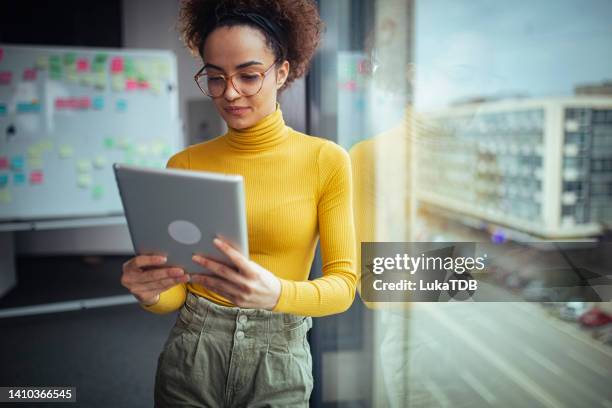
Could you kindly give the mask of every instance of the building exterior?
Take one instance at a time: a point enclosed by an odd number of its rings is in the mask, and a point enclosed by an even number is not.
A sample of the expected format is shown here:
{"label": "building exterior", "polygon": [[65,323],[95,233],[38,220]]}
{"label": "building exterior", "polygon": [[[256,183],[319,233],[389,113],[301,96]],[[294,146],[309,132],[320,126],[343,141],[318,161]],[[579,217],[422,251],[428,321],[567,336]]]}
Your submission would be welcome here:
{"label": "building exterior", "polygon": [[541,238],[556,239],[593,237],[601,233],[604,226],[612,224],[612,97],[576,97],[541,99],[514,99],[457,106],[424,115],[430,123],[428,134],[417,137],[417,194],[419,202],[503,226]]}

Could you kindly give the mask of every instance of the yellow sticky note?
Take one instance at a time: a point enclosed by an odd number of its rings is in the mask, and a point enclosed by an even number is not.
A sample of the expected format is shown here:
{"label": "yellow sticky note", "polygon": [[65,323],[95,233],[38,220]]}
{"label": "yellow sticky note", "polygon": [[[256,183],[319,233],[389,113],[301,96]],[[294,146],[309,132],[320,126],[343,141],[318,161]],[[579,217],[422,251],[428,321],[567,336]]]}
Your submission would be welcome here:
{"label": "yellow sticky note", "polygon": [[42,158],[38,157],[39,158],[32,158],[28,159],[28,164],[31,169],[42,169],[43,167],[43,162]]}
{"label": "yellow sticky note", "polygon": [[46,138],[42,140],[39,145],[39,148],[44,151],[45,150],[50,150],[53,146],[53,142],[50,138]]}
{"label": "yellow sticky note", "polygon": [[162,86],[161,81],[157,80],[152,80],[150,83],[150,89],[156,94],[160,94]]}
{"label": "yellow sticky note", "polygon": [[4,188],[0,189],[0,203],[10,203],[12,199],[10,192],[11,191],[7,188]]}
{"label": "yellow sticky note", "polygon": [[28,148],[28,157],[29,159],[36,158],[40,158],[41,156],[41,151],[39,146],[37,145],[33,145]]}
{"label": "yellow sticky note", "polygon": [[77,185],[81,188],[86,188],[90,186],[92,182],[92,178],[90,174],[80,174],[77,179]]}
{"label": "yellow sticky note", "polygon": [[136,153],[140,155],[147,155],[149,151],[149,147],[147,145],[143,144],[138,144],[136,148]]}
{"label": "yellow sticky note", "polygon": [[86,173],[92,170],[91,162],[89,160],[85,159],[81,159],[76,162],[77,167],[77,171],[80,173]]}
{"label": "yellow sticky note", "polygon": [[94,167],[98,169],[104,168],[104,167],[106,164],[106,158],[103,156],[97,156],[94,161]]}
{"label": "yellow sticky note", "polygon": [[118,147],[124,150],[128,149],[130,145],[130,141],[129,138],[125,137],[119,137],[117,143],[116,143]]}
{"label": "yellow sticky note", "polygon": [[123,91],[125,88],[125,80],[123,76],[124,75],[112,75],[111,82],[111,87],[113,91]]}
{"label": "yellow sticky note", "polygon": [[65,159],[71,157],[73,154],[73,148],[69,145],[62,145],[59,150],[59,154],[60,158]]}
{"label": "yellow sticky note", "polygon": [[154,142],[151,146],[150,151],[151,149],[151,154],[157,156],[161,155],[163,148],[163,143],[158,142]]}

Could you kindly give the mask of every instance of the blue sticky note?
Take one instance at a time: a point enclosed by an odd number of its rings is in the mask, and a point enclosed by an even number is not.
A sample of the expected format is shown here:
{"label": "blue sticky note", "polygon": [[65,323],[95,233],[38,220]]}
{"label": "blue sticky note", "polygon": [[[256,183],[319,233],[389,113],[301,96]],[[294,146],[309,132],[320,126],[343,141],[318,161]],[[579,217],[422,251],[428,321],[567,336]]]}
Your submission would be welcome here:
{"label": "blue sticky note", "polygon": [[17,104],[17,112],[20,113],[36,113],[40,112],[40,105],[37,103],[23,102]]}
{"label": "blue sticky note", "polygon": [[0,104],[0,115],[5,115],[7,113],[7,109],[5,104]]}
{"label": "blue sticky note", "polygon": [[25,173],[14,173],[14,184],[16,185],[20,185],[25,183],[26,177],[25,178]]}
{"label": "blue sticky note", "polygon": [[11,169],[16,170],[14,171],[19,171],[23,169],[24,161],[23,156],[13,156],[11,159]]}
{"label": "blue sticky note", "polygon": [[124,99],[118,99],[116,103],[116,107],[117,111],[121,112],[125,112],[127,109],[127,101]]}
{"label": "blue sticky note", "polygon": [[98,110],[102,110],[104,107],[104,98],[100,96],[95,96],[97,97],[94,97],[92,102],[93,108],[94,109]]}
{"label": "blue sticky note", "polygon": [[8,183],[8,174],[0,174],[0,187],[3,187],[7,185]]}

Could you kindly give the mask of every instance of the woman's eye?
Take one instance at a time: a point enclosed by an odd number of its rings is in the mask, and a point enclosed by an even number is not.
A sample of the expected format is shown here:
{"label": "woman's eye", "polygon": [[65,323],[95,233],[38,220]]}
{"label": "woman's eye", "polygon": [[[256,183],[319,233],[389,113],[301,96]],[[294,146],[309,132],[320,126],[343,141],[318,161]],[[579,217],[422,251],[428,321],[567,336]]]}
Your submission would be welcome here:
{"label": "woman's eye", "polygon": [[254,74],[241,74],[240,78],[244,81],[256,81],[259,77],[258,75]]}
{"label": "woman's eye", "polygon": [[208,80],[210,82],[214,82],[212,83],[219,82],[223,81],[223,77],[219,76],[211,77],[209,75]]}

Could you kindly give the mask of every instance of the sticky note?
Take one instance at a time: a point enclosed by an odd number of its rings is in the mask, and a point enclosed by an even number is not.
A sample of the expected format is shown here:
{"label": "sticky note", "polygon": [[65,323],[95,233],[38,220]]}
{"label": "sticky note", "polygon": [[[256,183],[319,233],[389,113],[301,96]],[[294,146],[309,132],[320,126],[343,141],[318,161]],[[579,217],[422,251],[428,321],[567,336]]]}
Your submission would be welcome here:
{"label": "sticky note", "polygon": [[78,173],[86,173],[92,170],[91,162],[89,160],[85,159],[79,159],[76,164]]}
{"label": "sticky note", "polygon": [[111,72],[114,73],[119,73],[123,71],[123,58],[121,57],[115,57],[111,59]]}
{"label": "sticky note", "polygon": [[25,174],[20,172],[18,173],[14,173],[13,178],[13,183],[16,185],[21,185],[25,183]]}
{"label": "sticky note", "polygon": [[103,197],[104,189],[102,185],[95,185],[92,191],[92,195],[94,199],[99,199]]}
{"label": "sticky note", "polygon": [[4,71],[0,72],[0,85],[8,85],[11,83],[12,77],[12,72],[10,71]]}
{"label": "sticky note", "polygon": [[73,148],[69,145],[62,145],[59,149],[59,156],[60,158],[65,159],[71,157],[73,154]]}
{"label": "sticky note", "polygon": [[9,169],[9,162],[8,157],[4,156],[0,156],[0,170],[7,169]]}
{"label": "sticky note", "polygon": [[106,163],[106,158],[103,156],[97,156],[94,160],[94,167],[98,169],[101,169],[105,167]]}
{"label": "sticky note", "polygon": [[116,92],[123,91],[125,86],[125,83],[123,75],[112,75],[111,78],[111,89]]}
{"label": "sticky note", "polygon": [[10,190],[8,189],[1,189],[0,192],[0,203],[10,203],[11,201],[11,197]]}
{"label": "sticky note", "polygon": [[77,72],[84,72],[89,70],[89,61],[85,58],[78,58],[76,62],[76,68]]}
{"label": "sticky note", "polygon": [[66,74],[66,79],[68,82],[75,83],[78,81],[78,77],[76,73],[77,72],[69,71]]}
{"label": "sticky note", "polygon": [[136,72],[134,63],[132,59],[133,58],[125,58],[124,63],[124,68],[125,74],[128,78],[133,79],[136,77]]}
{"label": "sticky note", "polygon": [[93,85],[94,81],[94,76],[92,73],[86,72],[81,72],[80,75],[80,84],[85,86],[89,86]]}
{"label": "sticky note", "polygon": [[0,174],[0,187],[3,187],[7,185],[8,183],[8,174]]}
{"label": "sticky note", "polygon": [[93,61],[94,65],[102,66],[106,63],[107,57],[107,55],[105,54],[99,53],[101,54],[96,54]]}
{"label": "sticky note", "polygon": [[23,156],[13,156],[11,159],[11,169],[14,171],[21,171],[23,168],[24,164],[24,160]]}
{"label": "sticky note", "polygon": [[29,147],[28,148],[28,158],[40,158],[42,153],[39,145],[33,145]]}
{"label": "sticky note", "polygon": [[136,146],[136,150],[137,154],[142,155],[147,155],[149,152],[149,148],[147,145],[143,144],[139,144]]}
{"label": "sticky note", "polygon": [[26,68],[28,69],[24,69],[22,78],[23,78],[24,81],[32,81],[36,80],[37,74],[37,73],[36,69],[30,68]]}
{"label": "sticky note", "polygon": [[114,147],[114,142],[113,138],[109,137],[106,137],[104,140],[104,146],[109,149]]}
{"label": "sticky note", "polygon": [[127,79],[125,82],[125,89],[128,90],[134,90],[138,88],[138,84],[136,80],[131,79]]}
{"label": "sticky note", "polygon": [[36,157],[34,158],[28,159],[28,164],[31,169],[39,169],[43,168],[43,162],[42,158],[38,157]]}
{"label": "sticky note", "polygon": [[125,137],[120,137],[117,143],[117,146],[122,149],[125,150],[129,147],[129,138]]}
{"label": "sticky note", "polygon": [[106,77],[104,73],[96,73],[94,76],[93,83],[95,88],[101,90],[107,89],[106,88],[107,82]]}
{"label": "sticky note", "polygon": [[162,86],[161,81],[157,80],[154,80],[150,82],[150,86],[151,92],[152,90],[154,94],[160,94],[161,92]]}
{"label": "sticky note", "polygon": [[43,56],[39,56],[36,61],[35,66],[36,68],[40,70],[44,70],[48,69],[49,65],[49,60],[47,57]]}
{"label": "sticky note", "polygon": [[125,112],[127,109],[127,100],[123,99],[120,99],[116,101],[116,110],[119,112]]}
{"label": "sticky note", "polygon": [[5,115],[7,112],[7,108],[5,104],[0,104],[0,115]]}
{"label": "sticky note", "polygon": [[2,62],[4,56],[4,52],[3,48],[0,48],[0,62]]}
{"label": "sticky note", "polygon": [[40,112],[41,108],[40,104],[38,102],[32,103],[34,102],[19,102],[21,103],[17,103],[16,109],[18,114],[19,113],[36,113]]}
{"label": "sticky note", "polygon": [[155,155],[156,156],[160,156],[162,152],[163,146],[163,144],[158,141],[157,141],[153,143],[150,148],[151,154]]}
{"label": "sticky note", "polygon": [[104,98],[101,96],[95,96],[92,101],[93,109],[98,110],[102,110],[104,107]]}
{"label": "sticky note", "polygon": [[39,143],[40,149],[44,151],[45,150],[51,150],[53,146],[53,142],[50,137],[46,137]]}
{"label": "sticky note", "polygon": [[29,177],[30,184],[41,184],[43,181],[43,171],[41,170],[30,171],[30,179]]}
{"label": "sticky note", "polygon": [[68,53],[64,54],[64,60],[63,58],[64,65],[72,65],[75,63],[76,59],[76,54],[74,53]]}
{"label": "sticky note", "polygon": [[89,187],[91,185],[92,181],[91,175],[87,173],[83,174],[80,174],[77,178],[77,183],[78,187],[85,188]]}

